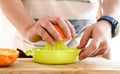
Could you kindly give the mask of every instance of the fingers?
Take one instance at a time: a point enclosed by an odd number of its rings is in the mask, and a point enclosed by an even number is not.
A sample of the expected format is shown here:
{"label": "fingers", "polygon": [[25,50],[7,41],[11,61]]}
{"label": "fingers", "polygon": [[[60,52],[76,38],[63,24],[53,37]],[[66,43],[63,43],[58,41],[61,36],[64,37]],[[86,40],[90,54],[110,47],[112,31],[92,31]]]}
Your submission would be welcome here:
{"label": "fingers", "polygon": [[86,58],[87,57],[95,57],[101,55],[103,55],[107,53],[109,48],[109,43],[106,41],[99,38],[97,39],[92,40],[89,46],[81,52],[79,59],[81,60]]}
{"label": "fingers", "polygon": [[72,24],[67,20],[64,21],[67,23],[67,24],[70,30],[72,37],[73,39],[76,35],[75,30]]}
{"label": "fingers", "polygon": [[99,52],[95,52],[96,54],[91,55],[94,57],[99,55],[103,55],[102,56],[108,53],[110,48],[109,43],[105,42],[101,43],[99,47],[100,47],[99,50]]}
{"label": "fingers", "polygon": [[[86,28],[83,36],[80,42],[80,45],[78,47],[79,49],[83,49],[81,53],[80,54],[79,59],[81,60],[86,58],[87,57],[92,57],[105,54],[106,53],[109,46],[108,41],[109,43],[108,38],[105,34],[104,36],[104,33],[103,28],[98,27],[102,25],[96,25],[94,24]],[[92,40],[88,46],[87,47],[87,43],[89,43],[89,39],[92,38]]]}
{"label": "fingers", "polygon": [[[73,27],[69,27],[69,25],[73,25],[71,24],[66,22],[66,19],[65,19],[61,17],[57,17],[53,16],[54,17],[50,17],[50,21],[54,24],[56,24],[60,27],[64,34],[67,38],[71,38],[72,34],[70,29],[71,28],[75,29]],[[73,29],[72,31],[75,32]]]}
{"label": "fingers", "polygon": [[92,33],[92,26],[89,26],[91,27],[86,28],[82,37],[80,41],[80,43],[77,48],[80,49],[86,48],[85,47]]}
{"label": "fingers", "polygon": [[94,54],[96,54],[94,53],[100,51],[98,50],[99,48],[100,40],[92,40],[92,41],[88,47],[84,50],[83,51],[80,55],[80,60],[84,59],[84,58],[92,56]]}
{"label": "fingers", "polygon": [[[47,20],[47,21],[38,23],[40,26],[42,26],[42,29],[45,29],[45,31],[43,33],[45,32],[48,33],[49,37],[52,38],[55,40],[61,41],[62,40],[62,38],[58,32],[55,28],[52,23]],[[47,40],[45,39],[47,41],[48,39]],[[41,36],[43,36],[41,35]],[[38,30],[39,31],[39,30]],[[39,32],[38,32],[39,33]]]}
{"label": "fingers", "polygon": [[100,51],[98,52],[94,52],[97,54],[93,54],[92,57],[95,57],[101,55],[102,56],[107,53],[108,53],[109,49],[103,48],[105,49],[100,49]]}
{"label": "fingers", "polygon": [[[39,19],[35,25],[30,29],[28,37],[29,37],[29,40],[35,42],[33,41],[37,42],[36,41],[41,39],[38,38],[42,37],[42,39],[46,40],[48,42],[53,45],[55,44],[55,41],[61,41],[62,39],[61,35],[59,33],[54,26],[54,25],[58,25],[63,32],[64,35],[69,38],[74,37],[75,37],[75,31],[71,23],[65,19],[64,19],[60,17],[54,17],[56,16],[52,17],[50,16],[46,16],[44,17]],[[34,38],[36,39],[33,39]]]}
{"label": "fingers", "polygon": [[40,28],[36,30],[38,31],[36,31],[39,36],[40,36],[49,43],[53,45],[55,44],[54,40],[50,35],[47,31],[46,33],[46,30],[41,27],[38,27]]}

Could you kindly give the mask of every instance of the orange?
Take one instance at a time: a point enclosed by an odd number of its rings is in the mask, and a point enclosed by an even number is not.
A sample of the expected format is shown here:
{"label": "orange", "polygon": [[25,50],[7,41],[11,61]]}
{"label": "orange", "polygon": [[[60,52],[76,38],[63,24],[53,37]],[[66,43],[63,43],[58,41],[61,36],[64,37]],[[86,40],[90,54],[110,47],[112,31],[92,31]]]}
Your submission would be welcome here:
{"label": "orange", "polygon": [[0,48],[0,66],[8,66],[14,63],[18,57],[19,55],[19,51],[11,49],[5,48]]}
{"label": "orange", "polygon": [[54,26],[59,33],[63,39],[63,41],[71,39],[67,37],[66,37],[58,25],[55,24]]}

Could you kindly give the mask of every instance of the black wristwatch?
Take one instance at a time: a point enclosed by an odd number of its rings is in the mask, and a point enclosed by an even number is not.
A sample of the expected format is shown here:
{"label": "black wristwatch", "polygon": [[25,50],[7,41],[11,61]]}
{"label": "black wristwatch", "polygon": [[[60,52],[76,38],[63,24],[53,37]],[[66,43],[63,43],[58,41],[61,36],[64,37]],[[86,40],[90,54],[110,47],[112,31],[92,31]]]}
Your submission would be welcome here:
{"label": "black wristwatch", "polygon": [[114,17],[108,16],[104,16],[100,17],[97,21],[105,20],[109,22],[111,25],[112,31],[111,29],[112,38],[116,36],[117,35],[118,35],[120,29],[119,28],[120,25],[119,25],[118,21],[113,18]]}

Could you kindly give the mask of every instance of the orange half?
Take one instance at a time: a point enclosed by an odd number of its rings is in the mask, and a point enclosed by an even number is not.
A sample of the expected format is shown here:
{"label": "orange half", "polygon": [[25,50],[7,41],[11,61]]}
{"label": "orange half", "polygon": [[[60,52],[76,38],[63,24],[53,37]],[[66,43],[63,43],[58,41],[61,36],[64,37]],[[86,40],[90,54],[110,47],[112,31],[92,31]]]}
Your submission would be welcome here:
{"label": "orange half", "polygon": [[14,63],[18,57],[19,55],[19,51],[11,49],[5,48],[0,48],[0,66],[8,66]]}
{"label": "orange half", "polygon": [[54,25],[54,26],[59,33],[63,39],[63,41],[71,39],[67,37],[66,37],[58,25]]}

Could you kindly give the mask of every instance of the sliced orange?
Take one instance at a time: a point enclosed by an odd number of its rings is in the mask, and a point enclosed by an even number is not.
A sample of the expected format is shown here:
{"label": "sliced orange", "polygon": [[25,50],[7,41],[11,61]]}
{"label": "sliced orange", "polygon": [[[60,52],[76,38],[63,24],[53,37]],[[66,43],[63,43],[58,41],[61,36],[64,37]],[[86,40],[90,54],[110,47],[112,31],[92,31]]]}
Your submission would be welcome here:
{"label": "sliced orange", "polygon": [[19,55],[19,51],[11,49],[5,48],[0,48],[0,66],[8,66],[14,63],[18,57]]}
{"label": "sliced orange", "polygon": [[63,39],[63,41],[71,39],[67,37],[66,37],[58,25],[55,24],[54,26],[59,33]]}

